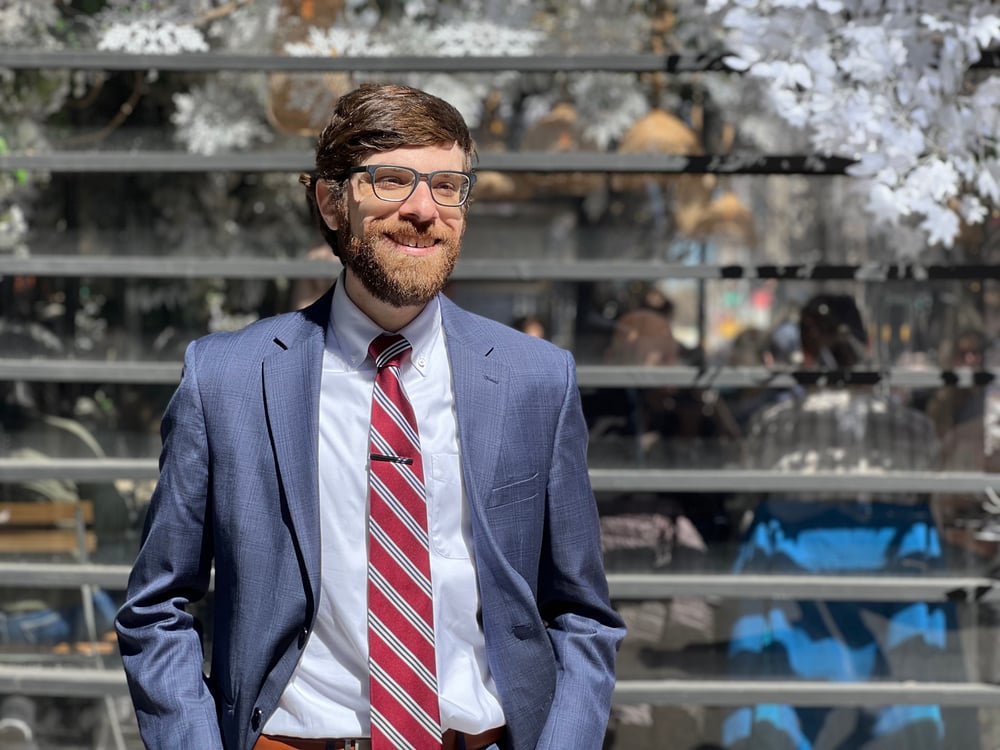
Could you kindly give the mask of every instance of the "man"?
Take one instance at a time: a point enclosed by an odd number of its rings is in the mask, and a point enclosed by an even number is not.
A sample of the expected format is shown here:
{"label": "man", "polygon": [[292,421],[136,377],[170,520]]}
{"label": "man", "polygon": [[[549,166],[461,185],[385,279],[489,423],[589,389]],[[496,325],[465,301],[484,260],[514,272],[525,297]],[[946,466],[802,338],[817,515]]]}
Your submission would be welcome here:
{"label": "man", "polygon": [[[149,748],[452,748],[507,750],[600,748],[608,718],[616,649],[624,633],[620,619],[610,606],[600,552],[598,518],[585,463],[585,431],[572,357],[548,343],[461,310],[440,294],[460,253],[475,152],[467,127],[453,106],[418,90],[392,85],[365,85],[340,99],[318,142],[315,177],[303,179],[323,233],[345,268],[333,288],[312,306],[257,323],[240,332],[209,336],[188,347],[182,381],[164,417],[160,478],[117,627],[123,659],[144,740]],[[213,560],[215,573],[211,672],[203,678],[201,641],[189,607],[208,589]],[[399,527],[421,541],[423,559],[403,542],[384,539]],[[373,518],[395,500],[405,508],[394,521]],[[413,510],[426,494],[426,520]],[[386,332],[402,334],[381,352]],[[411,442],[401,450],[395,444],[404,432]],[[399,568],[382,574],[387,556]],[[431,589],[433,613],[424,610]]]}

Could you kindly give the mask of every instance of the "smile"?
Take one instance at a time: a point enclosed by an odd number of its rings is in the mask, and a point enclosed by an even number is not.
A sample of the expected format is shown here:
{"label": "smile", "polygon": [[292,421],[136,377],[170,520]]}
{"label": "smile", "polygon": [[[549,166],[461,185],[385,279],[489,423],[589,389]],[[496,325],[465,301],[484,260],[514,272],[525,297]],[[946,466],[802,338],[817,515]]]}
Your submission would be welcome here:
{"label": "smile", "polygon": [[437,240],[431,239],[426,240],[416,239],[410,239],[392,238],[395,243],[402,246],[414,249],[426,249],[432,247],[437,244]]}

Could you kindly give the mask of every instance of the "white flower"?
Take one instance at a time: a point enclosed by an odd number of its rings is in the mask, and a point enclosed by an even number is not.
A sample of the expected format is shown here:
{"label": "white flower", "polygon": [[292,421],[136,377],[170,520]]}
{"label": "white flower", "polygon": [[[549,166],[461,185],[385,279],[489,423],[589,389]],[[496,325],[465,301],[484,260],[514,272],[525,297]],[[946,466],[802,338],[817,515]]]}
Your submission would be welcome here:
{"label": "white flower", "polygon": [[858,161],[846,169],[849,175],[861,177],[869,177],[879,174],[887,164],[888,160],[884,154],[877,152],[869,152],[862,155]]}
{"label": "white flower", "polygon": [[389,54],[389,47],[383,42],[373,39],[369,30],[361,28],[333,27],[325,29],[310,28],[306,42],[286,43],[283,51],[292,56],[326,56],[330,55],[347,57]]}
{"label": "white flower", "polygon": [[945,34],[952,33],[954,29],[954,24],[950,22],[941,20],[940,17],[927,13],[919,16],[919,22],[928,28],[931,32]]}
{"label": "white flower", "polygon": [[28,231],[28,225],[22,208],[17,204],[11,204],[4,210],[0,210],[0,252],[9,253],[16,251],[22,246]]}
{"label": "white flower", "polygon": [[982,48],[987,48],[995,42],[1000,42],[1000,16],[988,15],[978,19],[970,29],[974,37],[977,44]]}
{"label": "white flower", "polygon": [[184,52],[207,52],[209,48],[202,33],[197,29],[189,25],[179,25],[169,21],[145,20],[137,20],[128,22],[114,22],[98,38],[98,49],[138,54],[176,54]]}
{"label": "white flower", "polygon": [[780,87],[792,89],[799,87],[807,89],[812,87],[813,81],[810,68],[800,63],[790,63],[781,61],[759,63],[753,67],[752,72],[754,76],[770,79],[775,84]]}
{"label": "white flower", "polygon": [[932,245],[940,243],[946,247],[952,247],[960,229],[959,217],[950,209],[937,205],[927,206],[926,217],[920,224],[920,228],[928,234],[928,240]]}
{"label": "white flower", "polygon": [[630,74],[606,73],[602,72],[585,75],[572,81],[569,87],[578,108],[584,136],[600,148],[606,148],[614,141],[618,139],[639,119],[649,111],[648,99],[635,85],[635,76]]}
{"label": "white flower", "polygon": [[911,171],[907,180],[908,185],[916,192],[928,195],[936,202],[943,202],[956,196],[959,189],[959,176],[953,164],[935,158],[926,163],[919,165]]}
{"label": "white flower", "polygon": [[184,144],[189,152],[206,155],[247,148],[256,142],[271,140],[271,130],[251,113],[255,110],[254,92],[239,88],[239,81],[234,77],[218,75],[199,87],[192,88],[189,93],[176,93],[173,97],[175,108],[170,120],[176,127],[174,138]]}
{"label": "white flower", "polygon": [[849,53],[840,62],[839,67],[852,79],[863,83],[878,84],[890,78],[896,70],[906,64],[907,50],[898,38],[888,38],[885,29],[878,27],[856,26],[845,29],[842,34],[842,38],[849,43]]}
{"label": "white flower", "polygon": [[978,224],[983,222],[989,214],[989,212],[985,205],[975,196],[969,195],[964,195],[959,204],[958,211],[964,221],[968,224],[973,225]]}
{"label": "white flower", "polygon": [[501,26],[491,22],[474,20],[451,23],[433,28],[426,32],[426,44],[428,48],[443,56],[471,56],[487,54],[494,55],[526,56],[535,52],[545,36],[542,32],[529,29],[521,29]]}
{"label": "white flower", "polygon": [[909,215],[909,207],[899,194],[887,185],[875,182],[871,187],[869,195],[868,211],[889,225],[897,225],[901,217]]}
{"label": "white flower", "polygon": [[1000,174],[1000,166],[995,159],[992,164],[984,164],[976,179],[976,187],[978,192],[994,204],[1000,204],[1000,181],[998,181],[998,174]]}

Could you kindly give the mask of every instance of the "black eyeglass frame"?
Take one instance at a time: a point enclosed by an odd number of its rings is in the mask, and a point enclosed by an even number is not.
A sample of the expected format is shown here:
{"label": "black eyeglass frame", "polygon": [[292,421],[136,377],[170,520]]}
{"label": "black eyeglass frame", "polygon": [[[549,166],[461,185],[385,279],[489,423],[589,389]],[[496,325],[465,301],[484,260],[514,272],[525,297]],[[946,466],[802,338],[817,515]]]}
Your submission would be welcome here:
{"label": "black eyeglass frame", "polygon": [[[354,174],[367,173],[371,181],[373,192],[378,199],[388,202],[404,202],[412,195],[421,180],[426,180],[433,200],[440,206],[448,208],[459,208],[467,203],[477,179],[476,173],[457,170],[440,170],[424,173],[410,167],[388,164],[371,164],[349,168],[337,179],[344,180]],[[387,168],[404,170],[414,174],[414,180],[410,192],[404,197],[391,199],[382,197],[375,187],[375,170],[381,168]],[[469,181],[468,188],[460,203],[454,204],[442,203],[435,194],[433,188],[431,179],[438,174],[464,175]]]}

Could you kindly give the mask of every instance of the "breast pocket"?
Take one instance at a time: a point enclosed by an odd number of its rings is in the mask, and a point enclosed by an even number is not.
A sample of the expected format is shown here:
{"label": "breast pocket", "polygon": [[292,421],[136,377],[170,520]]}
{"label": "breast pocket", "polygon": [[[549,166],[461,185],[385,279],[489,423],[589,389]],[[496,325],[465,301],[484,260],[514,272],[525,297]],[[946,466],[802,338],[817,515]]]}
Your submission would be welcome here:
{"label": "breast pocket", "polygon": [[463,491],[459,454],[434,454],[431,458],[430,476],[426,478],[428,495],[428,528],[431,547],[435,554],[451,559],[469,559],[471,555],[471,517]]}
{"label": "breast pocket", "polygon": [[488,503],[488,508],[494,508],[536,498],[539,494],[540,490],[538,483],[539,474],[537,472],[528,477],[507,482],[495,487],[491,493]]}

